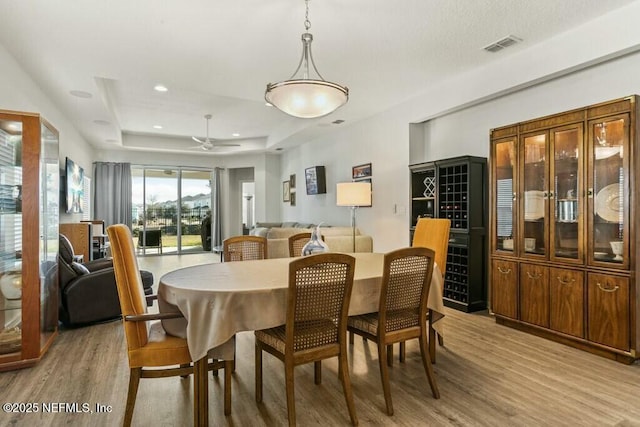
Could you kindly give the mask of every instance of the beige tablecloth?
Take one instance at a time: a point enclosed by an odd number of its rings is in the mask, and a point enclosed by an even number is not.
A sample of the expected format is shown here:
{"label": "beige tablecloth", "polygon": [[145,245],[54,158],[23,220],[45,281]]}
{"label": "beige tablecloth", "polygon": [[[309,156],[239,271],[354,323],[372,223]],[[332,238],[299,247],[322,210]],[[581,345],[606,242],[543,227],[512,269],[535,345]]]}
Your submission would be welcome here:
{"label": "beige tablecloth", "polygon": [[[286,315],[286,293],[288,286],[288,268],[291,258],[280,258],[263,260],[206,264],[184,268],[168,273],[161,277],[158,292],[159,307],[162,312],[182,312],[184,319],[162,321],[168,333],[186,338],[192,359],[197,361],[209,352],[209,356],[228,360],[233,358],[233,337],[237,332],[264,329],[284,324]],[[349,315],[362,314],[377,311],[384,255],[380,253],[352,253],[356,260],[353,288],[349,311]],[[435,322],[443,317],[442,282],[440,270],[435,266],[430,291],[428,307],[434,311],[434,329],[442,335],[442,322]]]}

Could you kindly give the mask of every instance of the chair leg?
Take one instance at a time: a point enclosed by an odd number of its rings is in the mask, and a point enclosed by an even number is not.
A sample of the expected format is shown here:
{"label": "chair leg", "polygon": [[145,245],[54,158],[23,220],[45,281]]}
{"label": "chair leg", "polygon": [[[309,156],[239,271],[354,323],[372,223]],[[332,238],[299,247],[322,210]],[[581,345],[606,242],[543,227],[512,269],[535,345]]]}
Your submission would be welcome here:
{"label": "chair leg", "polygon": [[349,413],[352,425],[358,425],[358,421],[356,413],[352,390],[350,380],[348,368],[348,363],[346,355],[346,348],[341,350],[339,357],[339,375],[343,386],[343,390]]}
{"label": "chair leg", "polygon": [[421,354],[424,367],[432,392],[434,398],[439,400],[440,394],[437,385],[431,362],[428,352],[426,339],[427,339],[424,329],[419,339],[420,342]]}
{"label": "chair leg", "polygon": [[224,412],[225,416],[231,415],[231,385],[232,365],[232,361],[225,360],[224,363]]}
{"label": "chair leg", "polygon": [[444,346],[444,343],[442,335],[438,334],[437,333],[438,342],[440,346]]}
{"label": "chair leg", "polygon": [[352,332],[349,332],[349,344],[354,344],[354,335],[356,335]]}
{"label": "chair leg", "polygon": [[389,376],[388,369],[386,361],[387,357],[387,348],[389,348],[380,342],[378,345],[378,354],[381,378],[385,400],[386,407],[388,415],[393,415],[393,408],[390,390]]}
{"label": "chair leg", "polygon": [[406,342],[402,341],[399,345],[399,361],[400,363],[404,363],[406,358]]}
{"label": "chair leg", "polygon": [[[236,351],[235,342],[234,345],[234,354],[232,363],[232,367],[231,371],[235,373],[236,369]],[[234,341],[235,339],[235,334],[234,336]]]}
{"label": "chair leg", "polygon": [[428,334],[429,338],[428,343],[430,360],[434,365],[436,362],[436,346],[435,348],[436,333],[431,320],[434,317],[430,314],[428,321]]}
{"label": "chair leg", "polygon": [[141,377],[142,369],[140,368],[131,368],[130,371],[129,385],[123,425],[125,427],[131,426],[131,423],[135,404],[139,382]]}
{"label": "chair leg", "polygon": [[387,354],[386,359],[387,357],[387,363],[389,367],[392,367],[393,365],[393,345],[387,345],[386,350],[387,350]]}
{"label": "chair leg", "polygon": [[256,339],[255,348],[255,398],[258,403],[262,402],[263,398],[262,372],[262,349],[257,340]]}
{"label": "chair leg", "polygon": [[[190,366],[190,364],[180,364],[180,368],[186,368]],[[188,375],[181,375],[181,378],[187,378],[190,376]]]}
{"label": "chair leg", "polygon": [[314,364],[314,381],[316,385],[317,385],[321,384],[322,378],[322,362],[320,361],[315,361]]}
{"label": "chair leg", "polygon": [[292,427],[296,425],[295,404],[294,374],[294,367],[292,362],[288,363],[285,360],[285,383],[287,403],[288,421],[289,426]]}

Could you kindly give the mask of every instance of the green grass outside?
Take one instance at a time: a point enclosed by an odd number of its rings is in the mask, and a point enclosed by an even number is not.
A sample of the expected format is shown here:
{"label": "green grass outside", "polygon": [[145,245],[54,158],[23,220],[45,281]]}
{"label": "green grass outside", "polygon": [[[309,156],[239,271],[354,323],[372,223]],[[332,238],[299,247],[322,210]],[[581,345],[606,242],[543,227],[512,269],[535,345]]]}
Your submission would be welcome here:
{"label": "green grass outside", "polygon": [[[201,235],[182,235],[182,247],[187,247],[202,246]],[[162,235],[162,243],[163,247],[177,247],[177,236],[173,235]]]}

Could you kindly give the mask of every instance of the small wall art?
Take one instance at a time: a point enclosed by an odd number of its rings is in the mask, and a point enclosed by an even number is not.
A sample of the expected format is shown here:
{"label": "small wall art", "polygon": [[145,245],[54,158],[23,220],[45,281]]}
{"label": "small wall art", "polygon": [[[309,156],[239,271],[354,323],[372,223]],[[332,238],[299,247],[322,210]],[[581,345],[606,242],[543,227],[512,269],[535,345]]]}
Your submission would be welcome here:
{"label": "small wall art", "polygon": [[306,191],[308,195],[326,194],[326,185],[325,166],[314,166],[305,169],[305,175]]}
{"label": "small wall art", "polygon": [[291,193],[290,192],[290,185],[289,181],[284,181],[283,184],[283,202],[289,202]]}
{"label": "small wall art", "polygon": [[352,179],[355,180],[370,178],[372,177],[372,166],[373,165],[370,163],[359,165],[352,167]]}

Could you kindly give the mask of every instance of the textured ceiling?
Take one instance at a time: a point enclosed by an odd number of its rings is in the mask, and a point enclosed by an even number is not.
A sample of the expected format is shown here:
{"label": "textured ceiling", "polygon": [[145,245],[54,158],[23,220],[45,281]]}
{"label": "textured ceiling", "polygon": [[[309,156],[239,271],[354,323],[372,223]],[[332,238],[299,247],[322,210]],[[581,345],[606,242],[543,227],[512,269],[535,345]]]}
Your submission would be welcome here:
{"label": "textured ceiling", "polygon": [[[327,117],[310,120],[291,118],[264,103],[265,84],[289,78],[297,66],[301,52],[300,34],[304,31],[304,2],[300,0],[164,0],[76,0],[56,1],[46,0],[0,1],[0,42],[95,147],[107,149],[115,147],[200,153],[190,136],[206,136],[205,114],[211,113],[210,137],[223,140],[239,140],[240,148],[218,148],[213,152],[230,152],[281,148],[300,143],[345,125],[330,124],[337,119],[345,120],[347,124],[383,111],[435,86],[445,78],[468,71],[527,48],[632,2],[628,0],[401,0],[334,0],[310,1],[311,32],[314,36],[313,54],[320,73],[327,79],[350,87],[350,103]],[[512,33],[524,41],[499,53],[487,53],[483,47]],[[89,92],[92,98],[79,98],[69,94],[73,90]],[[160,82],[170,89],[165,93],[155,92],[152,87]]]}

